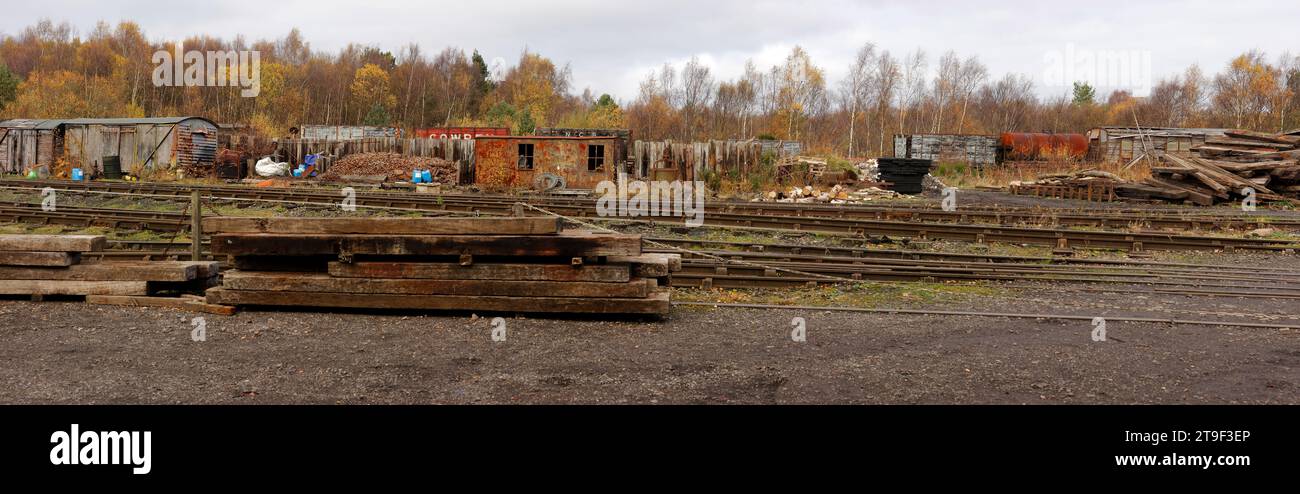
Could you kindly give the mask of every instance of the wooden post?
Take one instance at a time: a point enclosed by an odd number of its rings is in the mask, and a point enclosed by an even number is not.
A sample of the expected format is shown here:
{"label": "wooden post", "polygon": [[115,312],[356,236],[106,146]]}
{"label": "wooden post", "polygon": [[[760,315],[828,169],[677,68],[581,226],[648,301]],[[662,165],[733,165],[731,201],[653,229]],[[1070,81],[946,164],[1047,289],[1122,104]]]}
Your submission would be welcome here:
{"label": "wooden post", "polygon": [[191,244],[191,253],[192,261],[201,261],[201,254],[202,219],[200,201],[200,192],[197,190],[191,190],[191,227],[190,232],[192,237]]}

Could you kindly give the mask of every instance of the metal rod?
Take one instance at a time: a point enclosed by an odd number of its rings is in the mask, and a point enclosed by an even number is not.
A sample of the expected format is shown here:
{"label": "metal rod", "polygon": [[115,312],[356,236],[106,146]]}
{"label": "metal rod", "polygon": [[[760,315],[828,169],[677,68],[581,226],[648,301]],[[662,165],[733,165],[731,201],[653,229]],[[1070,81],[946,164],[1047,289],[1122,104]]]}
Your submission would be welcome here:
{"label": "metal rod", "polygon": [[191,260],[199,262],[202,258],[202,245],[201,241],[202,233],[202,227],[201,223],[202,219],[200,199],[200,192],[194,189],[191,193],[191,242]]}
{"label": "metal rod", "polygon": [[[736,308],[818,311],[850,312],[919,315],[969,316],[980,317],[1092,321],[1094,316],[1047,314],[1005,313],[988,312],[911,309],[897,309],[819,306],[812,306],[695,302],[671,302],[675,306],[704,306]],[[1200,325],[1279,329],[1300,329],[1298,325],[1221,321],[1210,321],[1136,317],[1104,316],[1107,321],[1150,323],[1178,325]]]}

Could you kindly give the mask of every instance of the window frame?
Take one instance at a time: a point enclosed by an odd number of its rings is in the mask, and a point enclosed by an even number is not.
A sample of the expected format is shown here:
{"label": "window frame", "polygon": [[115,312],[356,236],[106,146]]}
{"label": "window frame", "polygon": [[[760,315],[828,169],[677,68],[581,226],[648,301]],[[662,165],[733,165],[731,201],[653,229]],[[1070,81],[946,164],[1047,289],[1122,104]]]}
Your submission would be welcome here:
{"label": "window frame", "polygon": [[534,143],[519,143],[517,147],[517,169],[521,171],[532,171],[535,167],[535,147]]}
{"label": "window frame", "polygon": [[[590,172],[602,172],[605,170],[606,156],[605,150],[606,146],[603,144],[588,144],[587,163],[587,170]],[[593,153],[599,148],[599,155],[593,155]]]}

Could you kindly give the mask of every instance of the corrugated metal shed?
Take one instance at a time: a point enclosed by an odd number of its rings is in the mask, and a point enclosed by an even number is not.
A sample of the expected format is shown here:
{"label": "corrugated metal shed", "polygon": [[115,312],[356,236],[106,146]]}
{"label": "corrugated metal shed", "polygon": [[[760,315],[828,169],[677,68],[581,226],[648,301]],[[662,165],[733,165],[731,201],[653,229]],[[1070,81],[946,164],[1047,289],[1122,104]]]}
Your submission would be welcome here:
{"label": "corrugated metal shed", "polygon": [[72,166],[95,172],[102,171],[103,158],[111,156],[118,156],[123,170],[128,171],[144,168],[170,168],[178,165],[204,167],[214,163],[217,145],[217,124],[202,117],[179,117],[43,119],[17,119],[0,122],[0,171],[18,173],[36,166],[52,167],[62,158]]}

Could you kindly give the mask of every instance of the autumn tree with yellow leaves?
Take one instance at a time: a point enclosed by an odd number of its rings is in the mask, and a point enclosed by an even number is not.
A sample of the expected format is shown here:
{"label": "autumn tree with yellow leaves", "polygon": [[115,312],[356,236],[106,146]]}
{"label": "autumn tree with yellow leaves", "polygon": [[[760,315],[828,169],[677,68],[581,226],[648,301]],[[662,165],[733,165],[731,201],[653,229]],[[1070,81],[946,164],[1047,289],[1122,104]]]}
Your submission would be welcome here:
{"label": "autumn tree with yellow leaves", "polygon": [[[302,32],[293,28],[280,39],[251,41],[196,34],[181,40],[150,40],[135,22],[99,23],[83,34],[69,24],[41,20],[16,33],[0,36],[0,118],[36,118],[200,115],[222,123],[244,124],[266,135],[281,135],[302,124],[349,125],[388,125],[411,129],[439,126],[505,126],[525,135],[542,126],[631,129],[637,139],[692,141],[765,137],[800,140],[812,151],[849,155],[890,154],[892,135],[902,133],[996,133],[1006,131],[1082,132],[1100,125],[1239,127],[1266,132],[1300,128],[1300,56],[1284,54],[1274,60],[1259,51],[1245,52],[1216,71],[1194,67],[1153,83],[1150,94],[1139,98],[1122,90],[1097,95],[1093,104],[1078,104],[1067,89],[1049,96],[1025,74],[991,74],[975,54],[943,53],[932,67],[926,54],[919,50],[895,56],[881,46],[861,50],[839,81],[827,81],[828,71],[806,50],[795,45],[781,61],[767,68],[748,61],[742,73],[728,79],[698,58],[648,71],[636,94],[616,95],[588,87],[575,95],[570,66],[526,49],[511,63],[490,66],[480,52],[453,47],[429,52],[414,42],[391,52],[375,46],[351,44],[331,53],[313,49]],[[237,87],[154,86],[152,53],[174,49],[177,41],[187,50],[255,50],[261,54],[261,91],[257,98],[244,98]]]}

